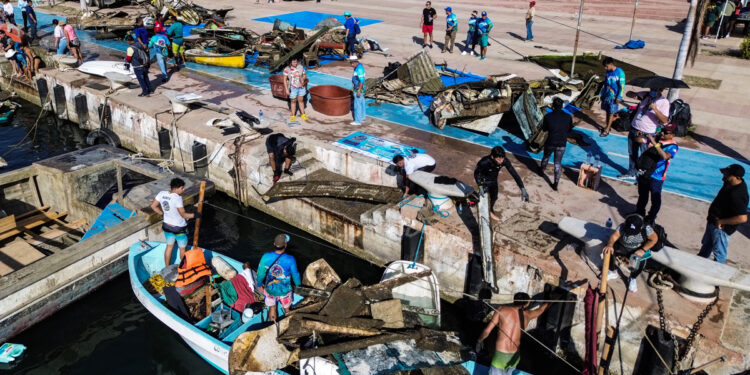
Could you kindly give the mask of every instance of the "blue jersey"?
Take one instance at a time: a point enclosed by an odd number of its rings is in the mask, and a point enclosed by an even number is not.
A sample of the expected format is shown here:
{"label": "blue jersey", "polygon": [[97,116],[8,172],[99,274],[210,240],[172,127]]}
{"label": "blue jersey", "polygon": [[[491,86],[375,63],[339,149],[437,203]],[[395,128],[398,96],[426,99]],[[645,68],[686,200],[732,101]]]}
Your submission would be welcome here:
{"label": "blue jersey", "polygon": [[458,21],[457,16],[454,14],[456,13],[452,13],[446,17],[446,26],[447,30],[451,30],[455,27],[457,31],[458,25]]}
{"label": "blue jersey", "polygon": [[480,18],[477,22],[477,27],[480,34],[487,34],[491,30],[494,25],[493,24],[489,18]]}
{"label": "blue jersey", "polygon": [[291,255],[285,253],[280,255],[275,252],[270,252],[264,254],[261,258],[257,272],[257,285],[265,288],[266,292],[271,296],[282,297],[288,295],[292,290],[292,280],[296,286],[301,284],[300,275],[298,271],[295,258]]}
{"label": "blue jersey", "polygon": [[165,35],[161,34],[157,34],[152,36],[147,46],[152,49],[157,53],[161,54],[163,56],[168,56],[168,48],[170,44],[169,39]]}
{"label": "blue jersey", "polygon": [[355,67],[352,78],[353,90],[356,91],[361,83],[362,85],[362,91],[366,90],[365,89],[365,70],[364,66],[360,63]]}
{"label": "blue jersey", "polygon": [[625,81],[626,79],[624,71],[618,67],[612,71],[608,71],[606,74],[606,79],[600,95],[603,99],[607,99],[611,100],[622,99],[622,95],[624,91],[625,87]]}
{"label": "blue jersey", "polygon": [[666,143],[661,142],[661,147],[664,152],[670,155],[670,159],[668,160],[661,159],[657,161],[656,168],[650,178],[657,180],[664,181],[666,177],[667,170],[671,161],[673,160],[677,153],[679,148],[674,141],[667,141],[670,143]]}
{"label": "blue jersey", "polygon": [[470,33],[475,31],[478,19],[477,17],[471,17],[468,22],[468,32],[470,32]]}

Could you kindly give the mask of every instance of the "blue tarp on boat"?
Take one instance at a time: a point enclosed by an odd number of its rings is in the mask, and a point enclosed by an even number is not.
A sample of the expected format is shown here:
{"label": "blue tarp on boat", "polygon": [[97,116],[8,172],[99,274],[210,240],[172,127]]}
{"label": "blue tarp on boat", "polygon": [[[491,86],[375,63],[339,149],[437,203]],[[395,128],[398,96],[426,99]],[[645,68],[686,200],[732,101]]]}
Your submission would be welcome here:
{"label": "blue tarp on boat", "polygon": [[135,211],[130,211],[119,204],[115,202],[108,204],[95,221],[88,231],[84,235],[81,240],[82,241],[94,235],[113,227],[118,224],[135,215]]}

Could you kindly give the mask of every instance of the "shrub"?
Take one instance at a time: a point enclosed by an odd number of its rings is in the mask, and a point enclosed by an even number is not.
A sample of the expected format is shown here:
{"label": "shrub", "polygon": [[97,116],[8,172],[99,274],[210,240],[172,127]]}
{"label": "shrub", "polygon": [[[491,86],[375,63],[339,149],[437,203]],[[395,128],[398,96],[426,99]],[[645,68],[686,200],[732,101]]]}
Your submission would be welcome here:
{"label": "shrub", "polygon": [[750,34],[743,39],[743,40],[740,45],[740,56],[745,59],[750,59]]}

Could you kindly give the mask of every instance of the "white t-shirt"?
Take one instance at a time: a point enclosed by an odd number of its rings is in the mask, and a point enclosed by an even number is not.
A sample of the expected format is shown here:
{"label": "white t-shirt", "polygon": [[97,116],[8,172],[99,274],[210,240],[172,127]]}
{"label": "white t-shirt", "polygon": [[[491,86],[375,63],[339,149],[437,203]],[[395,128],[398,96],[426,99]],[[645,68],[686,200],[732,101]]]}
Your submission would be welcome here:
{"label": "white t-shirt", "polygon": [[163,218],[164,223],[172,226],[183,227],[187,225],[186,220],[179,214],[178,208],[183,208],[183,200],[181,196],[175,193],[171,193],[167,191],[161,191],[155,198],[159,203],[164,213]]}
{"label": "white t-shirt", "polygon": [[3,5],[4,12],[7,14],[5,15],[10,15],[14,14],[14,9],[13,5],[9,2]]}
{"label": "white t-shirt", "polygon": [[415,171],[421,168],[429,166],[435,165],[435,159],[428,155],[422,153],[418,153],[412,157],[408,157],[404,158],[404,170],[407,175],[411,174]]}
{"label": "white t-shirt", "polygon": [[61,26],[57,25],[54,29],[54,36],[55,38],[59,38],[61,39],[65,37],[63,30],[63,29]]}

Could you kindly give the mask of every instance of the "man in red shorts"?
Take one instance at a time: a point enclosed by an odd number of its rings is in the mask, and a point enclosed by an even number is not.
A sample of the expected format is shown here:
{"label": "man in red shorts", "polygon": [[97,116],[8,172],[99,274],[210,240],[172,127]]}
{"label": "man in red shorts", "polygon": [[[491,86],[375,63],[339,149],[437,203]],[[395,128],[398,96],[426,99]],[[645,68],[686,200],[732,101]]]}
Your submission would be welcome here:
{"label": "man in red shorts", "polygon": [[434,21],[437,16],[437,13],[434,8],[431,7],[431,2],[427,1],[421,17],[420,24],[422,31],[424,35],[423,40],[423,47],[427,47],[427,40],[429,35],[429,47],[432,48],[433,46],[433,25]]}

